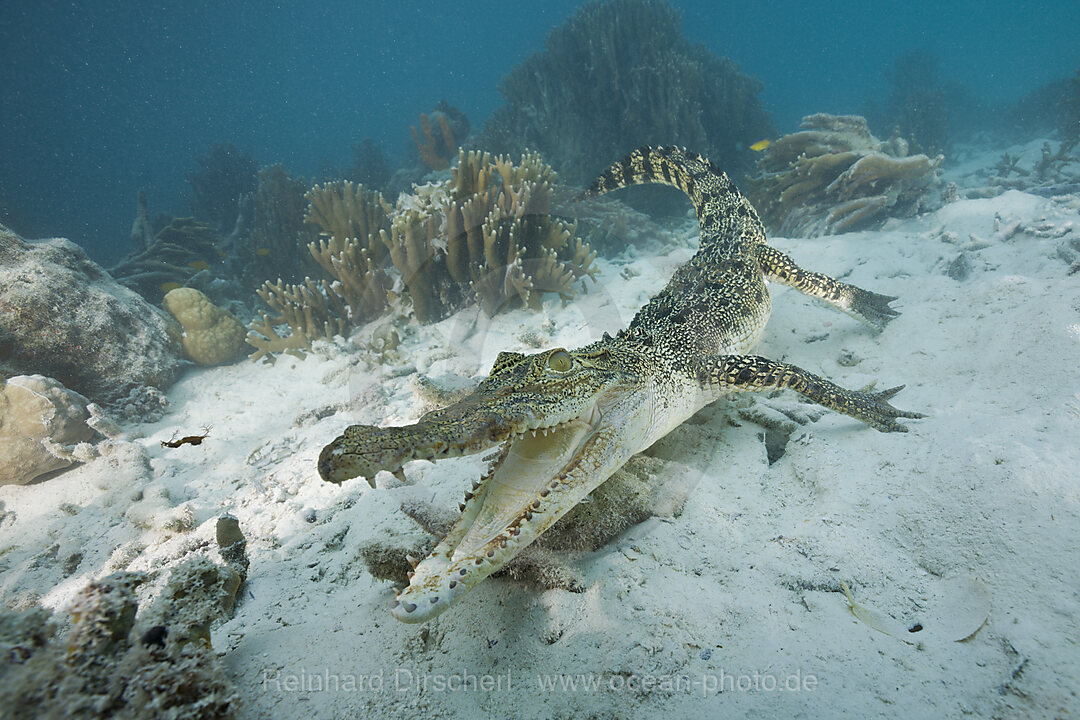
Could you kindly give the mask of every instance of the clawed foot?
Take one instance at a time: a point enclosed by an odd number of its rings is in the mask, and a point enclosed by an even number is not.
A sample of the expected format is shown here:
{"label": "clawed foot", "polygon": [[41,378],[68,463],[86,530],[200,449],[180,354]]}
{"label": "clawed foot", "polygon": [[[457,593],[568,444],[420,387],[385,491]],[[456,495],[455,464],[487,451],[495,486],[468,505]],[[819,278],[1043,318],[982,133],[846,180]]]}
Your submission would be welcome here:
{"label": "clawed foot", "polygon": [[857,410],[853,415],[881,432],[907,432],[909,428],[897,422],[895,418],[907,418],[916,419],[926,417],[922,413],[900,410],[891,405],[888,400],[901,391],[905,386],[901,385],[878,392],[869,392],[872,386],[859,391],[853,391],[851,395]]}
{"label": "clawed foot", "polygon": [[901,314],[896,310],[888,305],[899,298],[893,296],[889,296],[868,291],[857,287],[853,287],[853,294],[850,312],[859,318],[881,331],[887,323]]}

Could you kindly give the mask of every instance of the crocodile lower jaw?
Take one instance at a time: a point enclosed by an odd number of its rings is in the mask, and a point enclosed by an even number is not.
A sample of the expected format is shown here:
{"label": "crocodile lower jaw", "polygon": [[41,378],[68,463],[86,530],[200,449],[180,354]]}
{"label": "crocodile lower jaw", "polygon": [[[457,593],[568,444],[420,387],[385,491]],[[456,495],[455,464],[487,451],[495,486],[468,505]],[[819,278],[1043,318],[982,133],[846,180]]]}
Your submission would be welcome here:
{"label": "crocodile lower jaw", "polygon": [[391,613],[398,619],[410,623],[426,621],[442,613],[480,581],[503,567],[611,474],[622,460],[608,470],[607,433],[598,433],[602,411],[595,405],[579,417],[552,427],[526,431],[516,435],[505,444],[493,468],[467,496],[461,517],[432,553],[415,567],[408,586],[398,596]]}

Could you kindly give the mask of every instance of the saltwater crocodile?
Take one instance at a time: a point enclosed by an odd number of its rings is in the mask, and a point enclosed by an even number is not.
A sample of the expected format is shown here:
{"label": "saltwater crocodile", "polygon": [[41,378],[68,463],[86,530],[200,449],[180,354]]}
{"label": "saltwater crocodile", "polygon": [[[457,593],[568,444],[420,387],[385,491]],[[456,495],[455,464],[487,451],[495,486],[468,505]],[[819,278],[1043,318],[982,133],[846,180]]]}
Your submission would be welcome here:
{"label": "saltwater crocodile", "polygon": [[708,404],[730,391],[790,388],[817,403],[860,420],[883,432],[907,430],[896,418],[919,418],[922,414],[898,410],[887,401],[904,386],[877,392],[848,390],[796,366],[746,354],[763,332],[772,307],[765,279],[791,285],[879,329],[898,313],[888,305],[896,298],[874,293],[798,267],[789,257],[769,246],[759,216],[728,177],[704,158],[679,147],[645,147],[612,166],[584,193],[589,196],[644,182],[680,187],[694,203],[700,227],[700,249],[641,310],[626,329],[576,350],[557,348],[531,355],[500,352],[488,377],[464,400],[424,415],[416,424],[400,427],[350,426],[321,452],[318,468],[323,479],[336,483],[359,475],[371,479],[380,469],[401,474],[403,464],[416,459],[437,460],[500,448],[487,473],[466,493],[459,520],[426,558],[414,566],[408,586],[399,593],[391,613],[401,621],[422,622],[441,614],[486,576],[500,569],[625,463]]}

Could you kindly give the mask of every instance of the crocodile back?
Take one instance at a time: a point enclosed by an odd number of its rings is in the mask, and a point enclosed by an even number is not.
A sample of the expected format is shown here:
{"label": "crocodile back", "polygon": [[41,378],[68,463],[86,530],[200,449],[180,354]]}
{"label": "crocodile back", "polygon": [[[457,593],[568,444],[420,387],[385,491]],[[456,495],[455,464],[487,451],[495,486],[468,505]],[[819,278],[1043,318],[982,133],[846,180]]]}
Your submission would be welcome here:
{"label": "crocodile back", "polygon": [[725,173],[701,155],[677,147],[649,146],[634,151],[610,167],[585,191],[585,196],[601,194],[632,185],[652,183],[674,186],[684,191],[695,207],[701,232],[700,246],[692,259],[678,270],[667,285],[638,312],[630,325],[620,336],[625,340],[654,346],[672,370],[690,372],[698,358],[717,353],[745,353],[757,340],[768,319],[772,307],[755,249],[766,242],[765,230],[755,210]]}

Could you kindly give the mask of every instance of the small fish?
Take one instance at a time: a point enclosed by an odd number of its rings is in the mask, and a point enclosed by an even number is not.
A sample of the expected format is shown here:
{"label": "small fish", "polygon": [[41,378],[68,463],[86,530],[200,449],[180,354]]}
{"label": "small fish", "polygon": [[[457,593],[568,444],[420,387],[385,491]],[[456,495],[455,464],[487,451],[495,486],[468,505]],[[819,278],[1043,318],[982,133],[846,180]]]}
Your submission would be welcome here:
{"label": "small fish", "polygon": [[166,293],[178,288],[183,287],[181,283],[175,282],[166,282],[159,286],[162,291]]}
{"label": "small fish", "polygon": [[259,248],[255,250],[255,254],[260,257],[266,257],[271,254],[271,250],[268,248],[262,247],[264,248]]}
{"label": "small fish", "polygon": [[196,260],[186,264],[193,269],[200,270],[208,270],[210,266],[206,261],[202,260]]}
{"label": "small fish", "polygon": [[762,151],[766,149],[771,145],[771,141],[767,139],[763,139],[749,146],[749,150],[750,149],[756,152]]}

